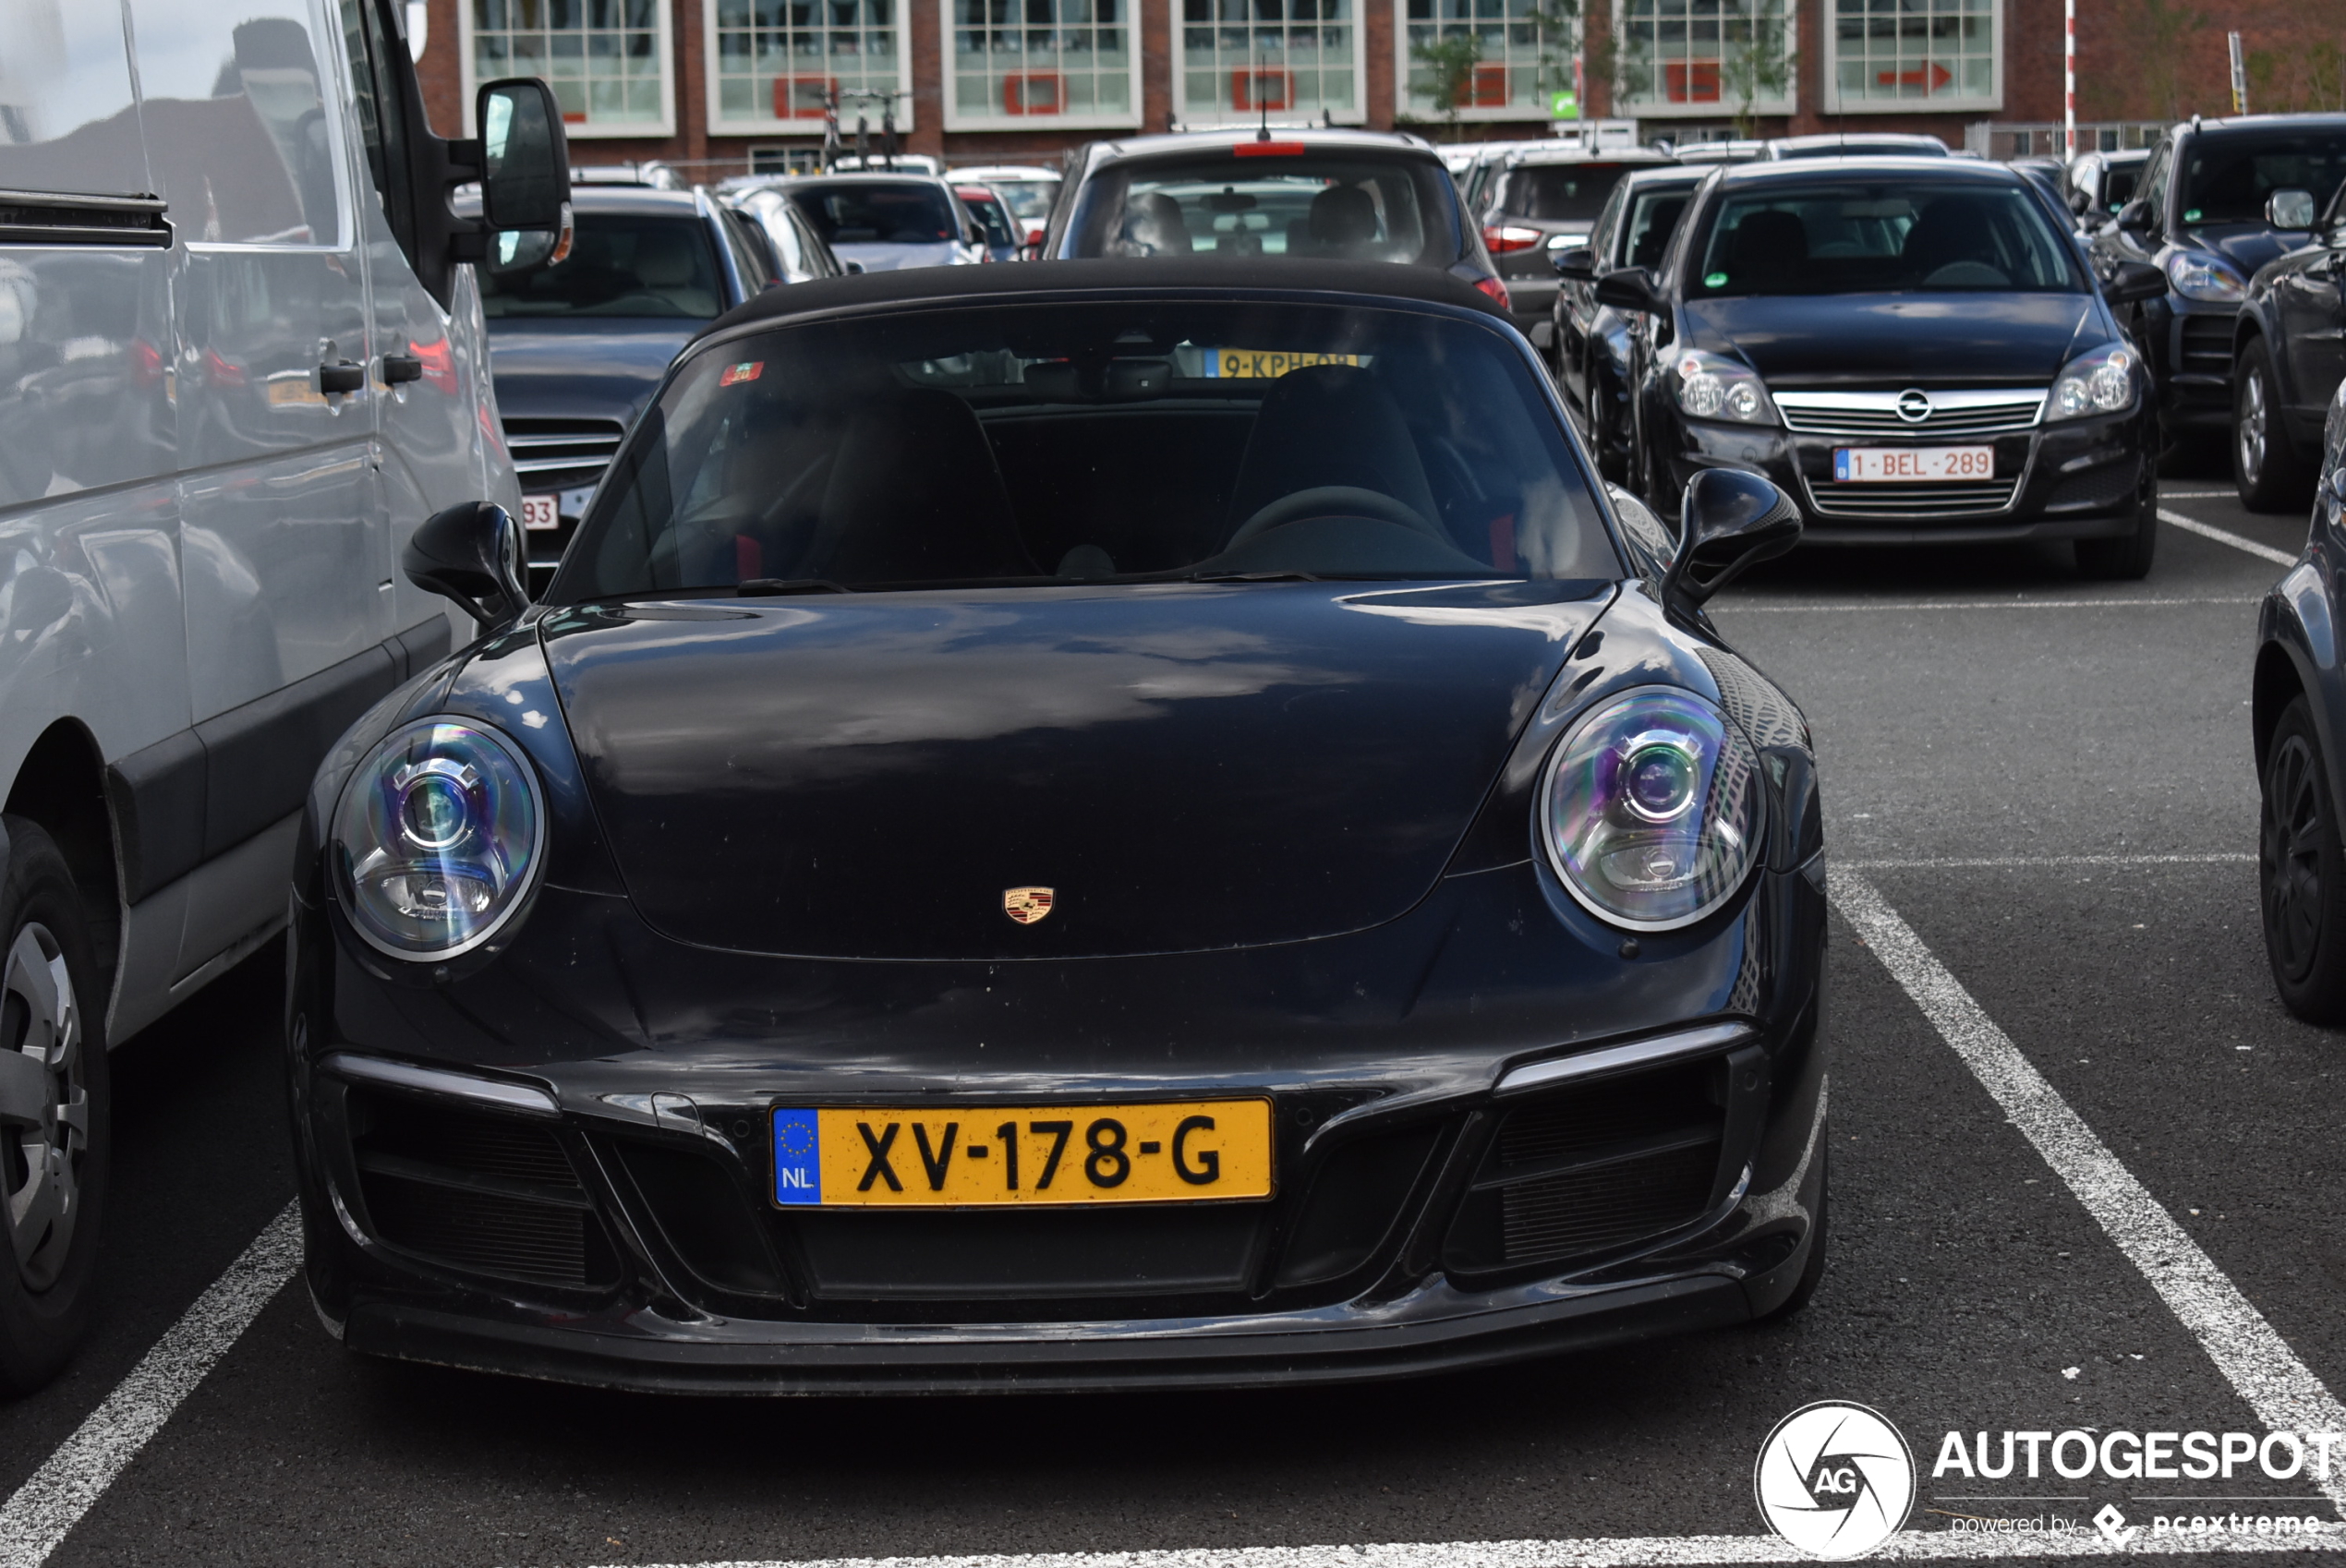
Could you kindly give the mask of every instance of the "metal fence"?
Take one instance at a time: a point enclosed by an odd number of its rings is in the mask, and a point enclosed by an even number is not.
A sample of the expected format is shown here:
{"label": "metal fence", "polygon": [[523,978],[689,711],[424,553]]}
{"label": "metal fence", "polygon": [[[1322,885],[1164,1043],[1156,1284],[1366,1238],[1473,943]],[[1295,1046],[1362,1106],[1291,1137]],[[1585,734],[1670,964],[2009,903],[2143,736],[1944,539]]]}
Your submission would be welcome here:
{"label": "metal fence", "polygon": [[[2059,122],[2026,123],[1976,122],[1965,127],[1965,149],[1987,159],[2000,161],[2026,156],[2061,156],[2063,150],[2063,125]],[[2150,147],[2170,128],[2168,121],[2119,121],[2115,122],[2080,122],[2077,126],[2077,151],[2110,151]]]}

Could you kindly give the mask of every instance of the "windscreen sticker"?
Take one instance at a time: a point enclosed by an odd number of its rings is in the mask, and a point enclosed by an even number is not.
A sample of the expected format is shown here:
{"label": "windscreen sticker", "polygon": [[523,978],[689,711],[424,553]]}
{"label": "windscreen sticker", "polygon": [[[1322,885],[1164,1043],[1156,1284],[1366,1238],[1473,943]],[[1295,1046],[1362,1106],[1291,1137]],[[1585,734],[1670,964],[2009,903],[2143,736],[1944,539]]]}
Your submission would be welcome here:
{"label": "windscreen sticker", "polygon": [[727,367],[720,375],[720,388],[757,380],[762,374],[764,361],[736,363]]}
{"label": "windscreen sticker", "polygon": [[2188,209],[2183,214],[2183,220],[2187,223],[2195,223],[2200,221],[2202,214],[2202,209]]}
{"label": "windscreen sticker", "polygon": [[1306,367],[1328,365],[1364,367],[1369,360],[1365,356],[1326,353],[1267,351],[1221,348],[1204,350],[1204,377],[1211,379],[1275,379]]}
{"label": "windscreen sticker", "polygon": [[1729,283],[1729,274],[1723,271],[1709,273],[1704,279],[1704,286],[1714,289],[1723,287]]}

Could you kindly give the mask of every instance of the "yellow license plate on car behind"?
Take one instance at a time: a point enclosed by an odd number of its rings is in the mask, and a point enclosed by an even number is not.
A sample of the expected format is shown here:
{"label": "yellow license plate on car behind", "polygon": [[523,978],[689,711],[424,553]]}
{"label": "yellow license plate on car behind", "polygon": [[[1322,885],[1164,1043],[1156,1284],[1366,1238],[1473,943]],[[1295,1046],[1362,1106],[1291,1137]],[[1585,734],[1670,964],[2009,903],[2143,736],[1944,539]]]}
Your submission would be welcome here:
{"label": "yellow license plate on car behind", "polygon": [[1241,1099],[1138,1104],[937,1108],[863,1107],[775,1107],[771,1113],[774,1155],[772,1197],[780,1206],[950,1207],[1077,1205],[1267,1198],[1273,1194],[1273,1113],[1269,1100]]}

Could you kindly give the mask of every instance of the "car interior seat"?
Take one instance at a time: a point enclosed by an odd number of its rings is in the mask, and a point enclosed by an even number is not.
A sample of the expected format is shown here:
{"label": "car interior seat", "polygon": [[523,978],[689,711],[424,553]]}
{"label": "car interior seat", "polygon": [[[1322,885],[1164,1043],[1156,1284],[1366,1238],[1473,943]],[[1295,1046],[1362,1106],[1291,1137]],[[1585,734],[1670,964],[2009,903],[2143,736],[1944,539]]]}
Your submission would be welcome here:
{"label": "car interior seat", "polygon": [[821,505],[821,523],[796,574],[848,582],[882,582],[1034,575],[1038,573],[1021,538],[1009,495],[985,432],[967,403],[945,391],[917,389],[875,394],[851,408]]}
{"label": "car interior seat", "polygon": [[1399,502],[1437,531],[1440,514],[1413,435],[1397,404],[1370,370],[1346,365],[1321,365],[1292,371],[1276,380],[1260,405],[1240,464],[1229,510],[1227,539],[1270,505],[1300,492],[1335,487],[1370,491]]}
{"label": "car interior seat", "polygon": [[666,298],[681,314],[706,318],[718,314],[719,305],[696,250],[697,235],[676,225],[647,226],[636,240],[632,268],[640,289]]}

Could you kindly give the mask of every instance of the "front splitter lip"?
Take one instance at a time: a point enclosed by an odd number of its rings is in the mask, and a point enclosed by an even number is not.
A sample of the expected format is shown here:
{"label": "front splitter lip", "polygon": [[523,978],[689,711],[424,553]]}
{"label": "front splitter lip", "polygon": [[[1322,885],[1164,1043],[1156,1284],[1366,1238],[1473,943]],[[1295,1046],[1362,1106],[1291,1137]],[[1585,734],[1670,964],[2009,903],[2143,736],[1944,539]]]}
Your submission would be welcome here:
{"label": "front splitter lip", "polygon": [[719,1319],[678,1322],[644,1310],[596,1321],[453,1309],[411,1301],[361,1298],[343,1324],[345,1344],[364,1354],[570,1383],[647,1392],[752,1395],[1095,1392],[1340,1382],[1429,1374],[1747,1322],[1751,1302],[1735,1270],[1708,1269],[1614,1286],[1529,1286],[1500,1294],[1503,1305],[1433,1284],[1391,1303],[1103,1333],[1103,1324],[937,1326],[745,1323]]}

